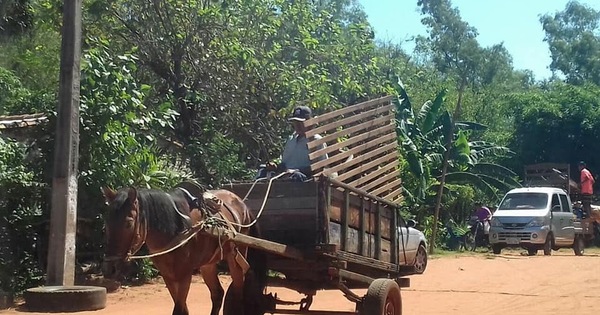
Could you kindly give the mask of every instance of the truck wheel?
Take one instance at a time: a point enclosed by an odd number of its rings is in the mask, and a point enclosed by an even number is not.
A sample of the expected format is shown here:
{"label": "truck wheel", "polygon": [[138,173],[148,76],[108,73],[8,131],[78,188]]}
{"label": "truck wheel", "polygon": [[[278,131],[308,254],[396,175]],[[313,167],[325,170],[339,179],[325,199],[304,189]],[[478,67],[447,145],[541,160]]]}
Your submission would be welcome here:
{"label": "truck wheel", "polygon": [[585,248],[585,242],[583,236],[579,235],[575,237],[573,248],[576,256],[581,256],[584,254]]}
{"label": "truck wheel", "polygon": [[549,256],[552,254],[553,235],[552,234],[548,234],[546,241],[543,247],[543,249],[544,255]]}
{"label": "truck wheel", "polygon": [[49,286],[47,287],[41,287],[31,288],[25,291],[24,295],[26,308],[31,311],[48,312],[72,312],[97,310],[105,308],[106,304],[106,288],[102,287],[86,286]]}
{"label": "truck wheel", "polygon": [[367,293],[363,299],[363,301],[359,315],[402,315],[402,306],[400,289],[396,281],[389,279],[377,279],[372,282],[368,289]]}
{"label": "truck wheel", "polygon": [[500,254],[501,254],[502,247],[498,245],[492,245],[492,249],[493,253],[497,255]]}
{"label": "truck wheel", "polygon": [[528,248],[527,249],[528,255],[531,256],[535,256],[537,254],[538,250],[538,249],[534,247],[530,247]]}

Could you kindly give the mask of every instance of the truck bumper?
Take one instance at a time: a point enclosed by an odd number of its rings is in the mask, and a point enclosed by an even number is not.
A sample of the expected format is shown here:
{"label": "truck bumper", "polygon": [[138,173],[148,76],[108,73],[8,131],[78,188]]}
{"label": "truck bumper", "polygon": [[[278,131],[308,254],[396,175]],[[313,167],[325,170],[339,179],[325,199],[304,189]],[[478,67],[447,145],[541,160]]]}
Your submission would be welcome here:
{"label": "truck bumper", "polygon": [[510,247],[512,246],[517,247],[521,246],[526,247],[529,245],[543,245],[545,242],[550,230],[548,226],[542,227],[535,227],[520,229],[512,229],[496,228],[492,227],[490,230],[489,237],[490,244],[495,245],[502,245],[506,247]]}

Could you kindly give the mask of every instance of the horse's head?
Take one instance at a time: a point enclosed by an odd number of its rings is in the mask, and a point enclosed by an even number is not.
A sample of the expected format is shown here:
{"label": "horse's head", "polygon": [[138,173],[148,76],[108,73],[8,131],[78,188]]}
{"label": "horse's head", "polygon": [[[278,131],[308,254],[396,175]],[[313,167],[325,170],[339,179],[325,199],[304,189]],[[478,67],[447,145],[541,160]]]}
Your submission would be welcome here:
{"label": "horse's head", "polygon": [[109,208],[106,218],[106,244],[105,257],[103,267],[104,276],[108,278],[115,278],[121,275],[122,268],[128,257],[138,251],[145,241],[145,235],[144,224],[140,217],[140,207],[138,199],[138,191],[134,188],[124,189],[117,191],[107,188],[103,188],[103,193]]}

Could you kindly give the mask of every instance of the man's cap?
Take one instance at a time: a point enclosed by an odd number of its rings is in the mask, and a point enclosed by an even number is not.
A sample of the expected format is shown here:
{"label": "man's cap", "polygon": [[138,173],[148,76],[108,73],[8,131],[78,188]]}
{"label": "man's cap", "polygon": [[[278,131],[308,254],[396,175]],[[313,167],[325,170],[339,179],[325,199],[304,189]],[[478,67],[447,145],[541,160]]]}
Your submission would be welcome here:
{"label": "man's cap", "polygon": [[312,112],[310,108],[306,106],[300,106],[295,108],[293,112],[291,117],[288,118],[288,121],[304,121],[307,119],[311,118],[312,114]]}

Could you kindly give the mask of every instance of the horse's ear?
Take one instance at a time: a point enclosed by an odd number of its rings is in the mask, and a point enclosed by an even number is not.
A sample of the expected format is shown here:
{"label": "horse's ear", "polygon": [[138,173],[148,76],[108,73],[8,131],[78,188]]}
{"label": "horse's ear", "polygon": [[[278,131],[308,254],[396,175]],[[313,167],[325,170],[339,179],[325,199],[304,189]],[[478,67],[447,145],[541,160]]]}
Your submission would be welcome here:
{"label": "horse's ear", "polygon": [[129,190],[128,195],[128,199],[131,201],[129,202],[133,202],[137,200],[137,191],[134,187],[130,187]]}
{"label": "horse's ear", "polygon": [[116,197],[116,190],[115,192],[112,188],[106,187],[102,187],[102,191],[105,198],[107,204],[112,203]]}

